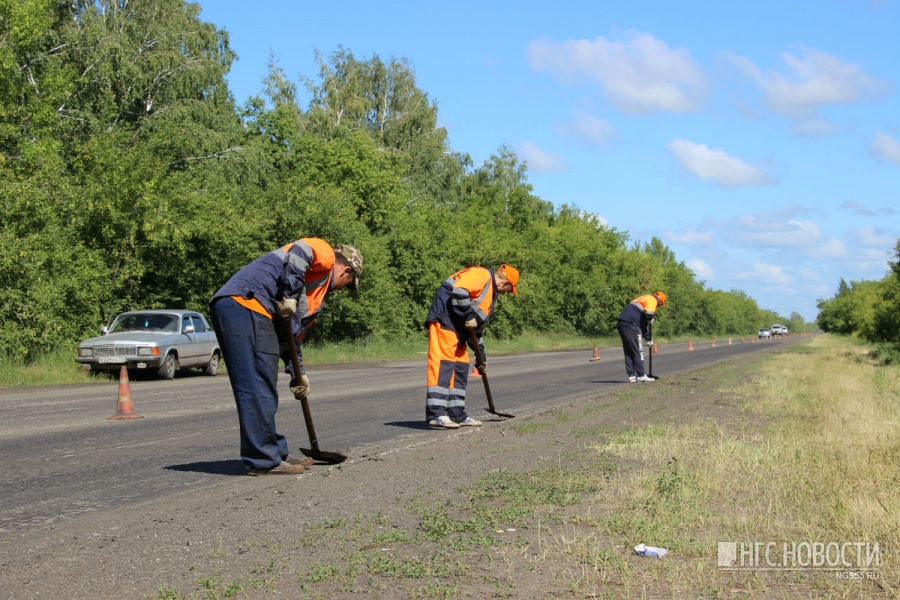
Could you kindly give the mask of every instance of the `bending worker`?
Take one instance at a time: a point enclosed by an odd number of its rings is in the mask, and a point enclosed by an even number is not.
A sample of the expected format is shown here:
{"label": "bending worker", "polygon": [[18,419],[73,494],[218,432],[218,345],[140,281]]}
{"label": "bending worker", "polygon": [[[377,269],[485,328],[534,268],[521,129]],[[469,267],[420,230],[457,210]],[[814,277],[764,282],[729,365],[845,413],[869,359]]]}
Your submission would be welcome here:
{"label": "bending worker", "polygon": [[[278,406],[277,380],[279,355],[279,330],[296,337],[302,373],[295,373],[289,353],[282,355],[291,378],[290,387],[296,400],[307,398],[309,391],[309,383],[298,346],[330,293],[350,286],[357,291],[362,268],[362,257],[354,247],[345,245],[334,248],[322,239],[303,238],[262,256],[235,273],[223,287],[216,292],[210,303],[212,321],[226,364],[239,416],[241,458],[249,468],[248,475],[279,474],[298,474],[304,471],[304,461],[290,458],[286,438],[276,430],[275,416]],[[290,319],[290,333],[284,321]]]}
{"label": "bending worker", "polygon": [[654,320],[658,307],[665,306],[666,296],[664,292],[653,292],[655,293],[640,296],[629,303],[618,317],[617,327],[622,341],[625,358],[625,365],[629,382],[649,382],[654,380],[645,374],[644,363],[643,341],[646,340],[648,347],[652,348],[653,342],[650,336],[649,326]]}
{"label": "bending worker", "polygon": [[475,266],[459,271],[443,282],[436,293],[426,320],[429,335],[426,404],[426,420],[431,426],[450,429],[462,426],[478,426],[482,423],[469,417],[465,410],[465,395],[470,361],[466,347],[472,341],[468,328],[474,329],[483,356],[483,336],[485,324],[491,316],[498,295],[512,292],[515,296],[519,273],[514,267],[505,264],[496,270]]}

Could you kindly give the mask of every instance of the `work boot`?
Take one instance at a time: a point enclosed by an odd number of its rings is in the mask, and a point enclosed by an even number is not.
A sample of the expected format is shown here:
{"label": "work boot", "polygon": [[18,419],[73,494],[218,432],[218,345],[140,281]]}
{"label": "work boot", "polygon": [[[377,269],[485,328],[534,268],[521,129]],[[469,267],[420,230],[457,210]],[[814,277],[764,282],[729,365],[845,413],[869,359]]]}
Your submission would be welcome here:
{"label": "work boot", "polygon": [[429,421],[428,424],[434,427],[444,428],[451,429],[460,428],[460,424],[453,422],[447,415],[443,415]]}
{"label": "work boot", "polygon": [[483,422],[475,420],[468,416],[463,420],[458,423],[459,426],[481,426]]}
{"label": "work boot", "polygon": [[312,458],[308,457],[297,457],[292,455],[282,460],[292,465],[300,465],[305,467],[313,465],[316,461]]}
{"label": "work boot", "polygon": [[638,377],[637,376],[636,381],[641,382],[650,382],[654,381],[654,379],[645,375],[642,375]]}
{"label": "work boot", "polygon": [[293,465],[283,460],[278,466],[269,469],[251,468],[247,471],[249,476],[269,475],[297,475],[302,474],[305,470],[305,466],[301,465]]}

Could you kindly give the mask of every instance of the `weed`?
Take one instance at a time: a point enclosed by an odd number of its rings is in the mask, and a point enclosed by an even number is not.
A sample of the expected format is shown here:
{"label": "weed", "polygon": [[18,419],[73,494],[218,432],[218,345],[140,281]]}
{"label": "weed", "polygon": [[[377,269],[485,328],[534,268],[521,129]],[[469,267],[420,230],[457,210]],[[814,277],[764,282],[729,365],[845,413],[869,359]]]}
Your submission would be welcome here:
{"label": "weed", "polygon": [[301,575],[301,578],[310,583],[333,580],[339,575],[340,571],[337,566],[330,564],[314,564],[309,569],[305,575]]}
{"label": "weed", "polygon": [[157,593],[156,600],[182,600],[183,596],[179,593],[173,588],[165,588],[164,586],[160,585]]}
{"label": "weed", "polygon": [[679,472],[677,458],[673,457],[667,462],[665,471],[657,478],[656,485],[656,490],[659,495],[665,498],[672,498],[678,493],[683,483],[683,478]]}
{"label": "weed", "polygon": [[606,427],[595,427],[597,428],[583,429],[576,429],[572,435],[576,438],[586,438],[599,439],[605,437],[611,433],[610,429]]}
{"label": "weed", "polygon": [[382,533],[374,535],[374,540],[376,543],[401,542],[410,541],[411,537],[404,531],[395,531],[388,533]]}
{"label": "weed", "polygon": [[451,585],[439,584],[429,584],[418,589],[412,594],[411,598],[425,598],[438,600],[452,598],[459,593],[459,583],[454,581]]}
{"label": "weed", "polygon": [[542,421],[540,422],[532,422],[514,426],[513,429],[517,434],[527,434],[536,432],[553,426],[552,423]]}

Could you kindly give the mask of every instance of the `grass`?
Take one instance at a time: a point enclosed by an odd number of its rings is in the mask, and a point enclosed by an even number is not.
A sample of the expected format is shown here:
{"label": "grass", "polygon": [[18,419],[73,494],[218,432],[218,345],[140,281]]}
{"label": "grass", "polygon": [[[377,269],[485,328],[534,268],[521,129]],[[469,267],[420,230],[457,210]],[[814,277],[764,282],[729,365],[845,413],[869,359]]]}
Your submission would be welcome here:
{"label": "grass", "polygon": [[109,382],[109,376],[104,374],[93,376],[74,361],[75,353],[74,349],[60,348],[43,355],[40,359],[28,364],[0,355],[0,387],[15,386],[38,386],[100,382]]}
{"label": "grass", "polygon": [[[865,350],[846,340],[820,335],[813,342],[765,361],[755,380],[720,390],[743,398],[746,412],[763,417],[768,425],[762,428],[724,428],[709,418],[674,427],[655,424],[618,433],[592,449],[599,456],[643,465],[628,476],[614,479],[602,494],[611,514],[591,520],[599,535],[580,543],[557,544],[547,550],[590,557],[603,534],[665,547],[680,556],[636,573],[626,566],[605,565],[585,572],[575,586],[582,592],[613,581],[633,580],[650,589],[679,589],[716,597],[738,588],[750,596],[793,597],[800,595],[847,597],[900,593],[900,570],[894,557],[900,538],[900,502],[897,467],[900,450],[900,369],[883,367],[864,359]],[[773,542],[779,550],[787,543],[865,542],[879,545],[880,564],[877,584],[867,580],[851,588],[831,572],[716,571],[709,567],[719,542]]]}

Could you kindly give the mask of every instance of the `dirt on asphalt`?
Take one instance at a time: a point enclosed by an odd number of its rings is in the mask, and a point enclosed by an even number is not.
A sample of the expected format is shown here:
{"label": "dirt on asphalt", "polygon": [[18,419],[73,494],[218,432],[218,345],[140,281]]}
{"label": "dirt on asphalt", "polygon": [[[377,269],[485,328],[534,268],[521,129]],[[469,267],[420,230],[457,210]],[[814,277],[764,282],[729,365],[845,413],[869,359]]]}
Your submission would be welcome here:
{"label": "dirt on asphalt", "polygon": [[626,477],[640,465],[606,459],[599,462],[594,448],[614,433],[651,424],[683,424],[711,418],[723,429],[764,426],[757,416],[749,419],[738,398],[722,390],[750,379],[759,358],[735,361],[649,383],[602,387],[591,401],[566,404],[506,421],[486,421],[483,426],[430,432],[409,446],[356,448],[352,459],[338,466],[313,466],[302,476],[222,477],[221,483],[156,502],[132,505],[5,536],[0,543],[0,597],[5,599],[192,598],[421,598],[678,597],[653,576],[654,564],[631,553],[632,546],[642,541],[597,533],[594,543],[604,560],[631,561],[643,576],[631,581],[612,581],[586,586],[591,570],[602,569],[603,560],[587,565],[584,557],[549,551],[547,547],[579,534],[572,524],[575,516],[608,514],[613,509],[602,492],[611,478]]}

